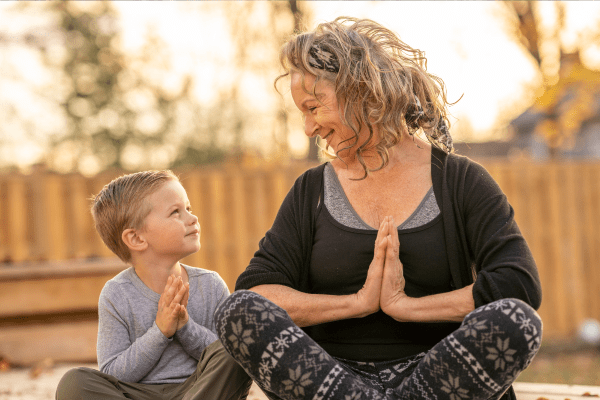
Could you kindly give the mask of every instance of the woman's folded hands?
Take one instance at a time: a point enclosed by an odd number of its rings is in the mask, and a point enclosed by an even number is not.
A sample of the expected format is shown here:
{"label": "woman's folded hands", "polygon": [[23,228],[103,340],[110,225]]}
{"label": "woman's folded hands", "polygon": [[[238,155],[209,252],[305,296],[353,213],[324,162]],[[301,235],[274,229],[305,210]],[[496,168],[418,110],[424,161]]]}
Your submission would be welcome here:
{"label": "woman's folded hands", "polygon": [[472,285],[454,291],[417,298],[407,296],[405,292],[405,282],[402,264],[399,257],[400,244],[397,227],[392,216],[387,216],[381,223],[375,243],[374,257],[368,271],[367,278],[363,287],[356,295],[358,316],[363,317],[378,311],[379,309],[398,321],[413,322],[421,322],[462,321],[467,314],[474,309],[474,302],[472,294]]}

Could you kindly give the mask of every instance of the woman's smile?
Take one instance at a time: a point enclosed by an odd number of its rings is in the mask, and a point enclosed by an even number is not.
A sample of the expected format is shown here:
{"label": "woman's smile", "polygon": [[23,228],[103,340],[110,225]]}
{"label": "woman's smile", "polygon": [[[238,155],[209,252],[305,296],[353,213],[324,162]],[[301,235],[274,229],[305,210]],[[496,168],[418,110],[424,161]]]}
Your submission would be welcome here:
{"label": "woman's smile", "polygon": [[336,152],[342,148],[346,147],[345,142],[354,137],[354,133],[349,126],[344,123],[340,116],[339,108],[334,89],[330,83],[322,80],[315,83],[315,76],[307,73],[304,76],[304,87],[302,84],[302,75],[296,72],[291,74],[291,90],[292,96],[297,107],[303,114],[305,125],[305,134],[311,138],[318,135]]}

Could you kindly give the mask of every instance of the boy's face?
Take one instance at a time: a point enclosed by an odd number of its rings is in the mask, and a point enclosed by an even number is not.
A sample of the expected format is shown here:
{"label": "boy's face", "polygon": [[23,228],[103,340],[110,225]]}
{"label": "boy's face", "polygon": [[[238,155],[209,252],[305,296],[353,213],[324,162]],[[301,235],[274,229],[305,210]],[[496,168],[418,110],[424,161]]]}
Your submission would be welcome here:
{"label": "boy's face", "polygon": [[146,199],[152,208],[144,221],[144,226],[138,233],[148,242],[148,248],[154,257],[165,259],[172,259],[176,262],[188,255],[195,253],[200,249],[200,226],[197,218],[192,212],[186,192],[182,185],[177,180],[169,180]]}

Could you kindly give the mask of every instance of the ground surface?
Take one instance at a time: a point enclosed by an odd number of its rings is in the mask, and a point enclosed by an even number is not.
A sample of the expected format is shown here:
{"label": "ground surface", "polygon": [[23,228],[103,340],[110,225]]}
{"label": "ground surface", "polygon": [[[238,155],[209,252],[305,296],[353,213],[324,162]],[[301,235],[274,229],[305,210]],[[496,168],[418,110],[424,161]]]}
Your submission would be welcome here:
{"label": "ground surface", "polygon": [[[518,382],[556,383],[600,386],[600,351],[592,349],[581,349],[569,352],[563,350],[549,349],[542,349],[529,368],[520,375]],[[75,365],[62,365],[52,366],[50,361],[39,365],[35,368],[22,369],[6,367],[4,371],[0,364],[0,400],[52,400],[58,383],[63,374]],[[253,385],[248,400],[268,400],[257,386]],[[524,399],[537,399],[537,396],[528,396],[524,395],[518,397]],[[93,368],[97,367],[94,365],[86,365]],[[567,397],[561,396],[561,400]]]}
{"label": "ground surface", "polygon": [[546,349],[542,348],[540,351],[528,369],[527,369],[519,376],[518,381],[527,382],[554,383],[561,384],[584,385],[600,386],[600,349],[587,348],[583,348],[572,351],[567,351],[560,349],[552,348]]}
{"label": "ground surface", "polygon": [[[55,392],[57,385],[64,373],[71,368],[79,365],[57,365],[57,366],[34,369],[11,369],[7,371],[0,372],[0,400],[54,400]],[[268,400],[254,383],[247,400]],[[97,368],[97,366],[92,364],[82,365],[92,368]]]}

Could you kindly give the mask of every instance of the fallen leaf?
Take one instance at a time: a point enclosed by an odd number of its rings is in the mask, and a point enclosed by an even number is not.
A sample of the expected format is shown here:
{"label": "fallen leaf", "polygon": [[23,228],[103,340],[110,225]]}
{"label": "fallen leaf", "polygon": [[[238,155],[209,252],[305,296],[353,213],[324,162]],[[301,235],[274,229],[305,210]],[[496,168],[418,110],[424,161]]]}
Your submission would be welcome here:
{"label": "fallen leaf", "polygon": [[31,369],[29,373],[29,375],[31,379],[35,379],[39,377],[42,373],[46,372],[51,371],[54,366],[54,362],[51,358],[47,358],[43,360],[34,365]]}
{"label": "fallen leaf", "polygon": [[11,368],[10,363],[5,359],[0,359],[0,372],[5,372],[10,370]]}

